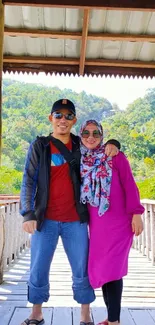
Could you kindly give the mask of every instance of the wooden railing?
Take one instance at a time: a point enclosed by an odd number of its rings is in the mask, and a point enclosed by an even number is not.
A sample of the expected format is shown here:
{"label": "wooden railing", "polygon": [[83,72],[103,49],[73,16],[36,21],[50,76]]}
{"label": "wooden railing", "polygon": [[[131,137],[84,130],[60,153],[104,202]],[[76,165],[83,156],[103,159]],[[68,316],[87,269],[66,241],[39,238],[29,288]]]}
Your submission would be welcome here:
{"label": "wooden railing", "polygon": [[[3,199],[0,195],[0,283],[2,283],[3,277],[3,271],[14,261],[15,261],[26,248],[29,247],[29,235],[22,231],[22,222],[23,220],[19,213],[19,197],[9,197],[4,196]],[[144,224],[144,230],[142,234],[138,237],[134,237],[133,247],[148,258],[153,263],[151,264],[155,265],[155,200],[143,200],[141,201],[145,208],[145,212],[143,216]]]}
{"label": "wooden railing", "polygon": [[145,199],[143,200],[141,200],[141,202],[145,208],[145,211],[143,217],[144,226],[144,230],[140,236],[139,237],[135,237],[134,240],[133,247],[149,259],[152,263],[152,265],[155,265],[155,200],[151,200]]}
{"label": "wooden railing", "polygon": [[3,279],[3,271],[14,261],[15,261],[26,248],[29,247],[29,235],[26,233],[22,231],[22,224],[23,220],[19,213],[19,197],[17,198],[12,198],[12,197],[6,200],[5,199],[2,201],[0,196],[0,283],[2,283]]}

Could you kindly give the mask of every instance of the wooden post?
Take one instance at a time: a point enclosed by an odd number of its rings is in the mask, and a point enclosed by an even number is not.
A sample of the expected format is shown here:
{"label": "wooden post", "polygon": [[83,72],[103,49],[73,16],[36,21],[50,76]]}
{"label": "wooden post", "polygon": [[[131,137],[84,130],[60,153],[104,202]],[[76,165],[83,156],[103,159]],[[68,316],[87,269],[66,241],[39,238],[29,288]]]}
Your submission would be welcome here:
{"label": "wooden post", "polygon": [[5,211],[5,207],[1,206],[3,207],[0,207],[0,285],[3,281],[3,267],[4,267],[3,263],[3,259],[4,245],[5,241],[4,226]]}
{"label": "wooden post", "polygon": [[2,143],[2,80],[3,62],[3,46],[4,28],[4,5],[2,4],[2,0],[0,0],[0,166],[1,164]]}
{"label": "wooden post", "polygon": [[150,204],[149,209],[150,207],[150,226],[151,230],[150,228],[151,238],[151,257],[152,265],[155,265],[155,217],[154,208],[155,206]]}

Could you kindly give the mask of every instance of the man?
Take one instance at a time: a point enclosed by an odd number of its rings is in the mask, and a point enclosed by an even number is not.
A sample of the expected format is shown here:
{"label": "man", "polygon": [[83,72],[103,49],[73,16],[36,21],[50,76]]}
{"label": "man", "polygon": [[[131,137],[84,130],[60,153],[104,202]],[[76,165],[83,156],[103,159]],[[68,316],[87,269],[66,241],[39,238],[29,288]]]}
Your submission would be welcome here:
{"label": "man", "polygon": [[[53,127],[52,136],[44,137],[38,137],[30,146],[27,157],[21,190],[21,208],[20,212],[24,218],[23,229],[32,235],[31,248],[31,260],[30,277],[28,285],[28,301],[33,304],[32,312],[28,319],[23,322],[22,325],[40,325],[44,324],[42,312],[42,303],[47,301],[49,297],[49,272],[52,259],[60,236],[72,270],[73,290],[74,299],[81,304],[81,325],[92,325],[89,308],[89,304],[95,300],[95,294],[89,283],[87,272],[88,242],[87,222],[89,217],[86,205],[80,203],[79,163],[80,159],[79,138],[70,133],[71,129],[76,122],[76,113],[74,104],[69,99],[62,99],[54,102],[49,119]],[[73,155],[73,159],[74,163],[72,167],[64,158],[54,141],[60,140]],[[107,155],[116,155],[120,144],[115,140],[111,140],[106,144]]]}

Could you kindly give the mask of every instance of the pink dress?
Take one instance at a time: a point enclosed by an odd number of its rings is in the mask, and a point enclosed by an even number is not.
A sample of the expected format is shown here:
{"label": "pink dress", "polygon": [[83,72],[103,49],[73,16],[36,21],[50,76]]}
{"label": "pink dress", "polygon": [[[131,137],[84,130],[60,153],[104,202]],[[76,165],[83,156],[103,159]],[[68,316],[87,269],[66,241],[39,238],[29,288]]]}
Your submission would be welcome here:
{"label": "pink dress", "polygon": [[112,281],[120,279],[128,273],[128,256],[132,244],[133,236],[131,224],[133,214],[143,214],[144,209],[140,202],[139,193],[135,182],[132,173],[129,163],[124,154],[121,151],[117,156],[113,157],[112,180],[110,194],[110,206],[107,212],[99,218],[98,213],[98,208],[89,205],[90,219],[89,229],[90,231],[90,242],[89,255],[88,270],[90,282],[93,288],[99,288],[106,283]]}

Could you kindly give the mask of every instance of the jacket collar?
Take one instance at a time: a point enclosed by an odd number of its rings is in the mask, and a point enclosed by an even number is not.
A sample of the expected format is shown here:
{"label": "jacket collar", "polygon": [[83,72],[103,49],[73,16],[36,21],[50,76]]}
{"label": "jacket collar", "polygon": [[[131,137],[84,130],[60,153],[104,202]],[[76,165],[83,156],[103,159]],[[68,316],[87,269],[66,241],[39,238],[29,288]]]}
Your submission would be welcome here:
{"label": "jacket collar", "polygon": [[[52,133],[51,133],[47,136],[37,136],[37,140],[41,142],[45,147],[49,145],[51,140],[51,137]],[[74,134],[71,133],[71,137],[73,144],[79,146],[79,137],[74,135]]]}

